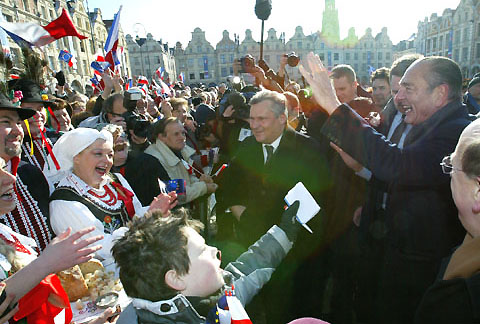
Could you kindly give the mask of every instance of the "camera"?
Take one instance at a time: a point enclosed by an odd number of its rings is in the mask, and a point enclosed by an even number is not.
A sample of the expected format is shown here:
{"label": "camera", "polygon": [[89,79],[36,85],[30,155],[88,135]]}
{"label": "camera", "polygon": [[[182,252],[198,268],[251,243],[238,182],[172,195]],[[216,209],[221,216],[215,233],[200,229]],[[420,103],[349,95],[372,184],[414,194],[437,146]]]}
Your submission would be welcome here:
{"label": "camera", "polygon": [[142,115],[136,113],[132,111],[128,111],[122,116],[124,117],[126,122],[127,130],[132,130],[135,135],[142,138],[147,138],[150,130],[151,124],[150,120],[146,117]]}
{"label": "camera", "polygon": [[143,95],[142,91],[138,89],[130,89],[124,92],[123,106],[130,112],[134,111],[135,110],[137,105],[137,101],[142,99],[142,95]]}
{"label": "camera", "polygon": [[233,106],[234,110],[233,115],[232,113],[232,118],[239,119],[248,119],[250,114],[250,106],[246,103],[246,99],[244,95],[241,93],[236,91],[232,91],[228,96],[224,104],[225,108],[231,105]]}
{"label": "camera", "polygon": [[255,68],[255,59],[249,54],[248,54],[243,57],[239,59],[240,65],[241,67],[239,71],[241,73],[254,73],[255,71],[254,66]]}
{"label": "camera", "polygon": [[299,64],[300,60],[299,56],[296,55],[295,52],[291,52],[291,53],[285,55],[287,58],[287,64],[292,67],[296,67]]}

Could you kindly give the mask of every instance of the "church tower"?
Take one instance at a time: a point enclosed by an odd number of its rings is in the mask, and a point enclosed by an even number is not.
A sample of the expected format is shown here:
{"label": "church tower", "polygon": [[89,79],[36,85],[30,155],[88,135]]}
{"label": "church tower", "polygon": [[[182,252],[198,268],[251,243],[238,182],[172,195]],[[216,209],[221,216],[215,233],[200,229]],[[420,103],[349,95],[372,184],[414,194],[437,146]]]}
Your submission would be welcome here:
{"label": "church tower", "polygon": [[338,11],[335,7],[335,0],[325,0],[325,9],[323,13],[322,26],[321,35],[327,40],[332,43],[338,42],[340,39],[339,23],[338,16]]}

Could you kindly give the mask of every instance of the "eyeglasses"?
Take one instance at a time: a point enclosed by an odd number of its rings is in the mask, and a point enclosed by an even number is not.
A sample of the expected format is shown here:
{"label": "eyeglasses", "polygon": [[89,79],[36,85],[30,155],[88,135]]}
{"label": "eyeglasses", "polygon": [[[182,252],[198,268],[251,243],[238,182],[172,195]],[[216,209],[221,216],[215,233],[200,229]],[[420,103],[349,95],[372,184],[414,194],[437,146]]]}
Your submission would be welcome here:
{"label": "eyeglasses", "polygon": [[453,167],[451,159],[451,155],[448,155],[443,158],[441,163],[440,164],[442,168],[443,173],[446,174],[450,175],[454,172],[452,171],[464,171],[460,169]]}

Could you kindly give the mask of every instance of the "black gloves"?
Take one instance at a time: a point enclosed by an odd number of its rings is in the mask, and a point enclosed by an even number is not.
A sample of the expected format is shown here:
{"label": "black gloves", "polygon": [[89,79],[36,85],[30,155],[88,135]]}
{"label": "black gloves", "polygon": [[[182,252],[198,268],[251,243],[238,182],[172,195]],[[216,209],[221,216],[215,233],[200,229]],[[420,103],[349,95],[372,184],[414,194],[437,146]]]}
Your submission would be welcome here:
{"label": "black gloves", "polygon": [[279,227],[284,231],[288,238],[291,242],[295,242],[299,231],[302,225],[296,220],[296,216],[300,203],[297,199],[293,204],[292,204],[283,212],[281,220]]}
{"label": "black gloves", "polygon": [[60,86],[64,86],[66,82],[64,73],[62,72],[64,71],[60,71],[55,74],[55,78],[57,79],[59,87]]}

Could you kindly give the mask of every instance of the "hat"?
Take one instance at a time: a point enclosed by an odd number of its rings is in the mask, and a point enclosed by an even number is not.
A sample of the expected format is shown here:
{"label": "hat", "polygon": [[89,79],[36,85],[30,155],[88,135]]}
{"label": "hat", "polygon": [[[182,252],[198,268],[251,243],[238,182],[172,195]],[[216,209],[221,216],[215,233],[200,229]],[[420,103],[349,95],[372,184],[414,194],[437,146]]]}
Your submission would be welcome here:
{"label": "hat", "polygon": [[216,113],[214,109],[209,106],[205,104],[200,104],[197,108],[195,113],[194,115],[195,119],[198,124],[204,124],[209,121],[212,120],[216,119]]}
{"label": "hat", "polygon": [[29,118],[33,116],[36,112],[33,110],[28,108],[24,108],[18,107],[12,104],[10,100],[2,93],[0,93],[0,110],[7,110],[16,111],[18,114],[21,120],[24,120]]}
{"label": "hat", "polygon": [[38,84],[33,81],[24,79],[14,79],[8,81],[8,86],[10,90],[22,91],[23,96],[22,103],[44,103],[44,106],[53,103],[48,100],[43,100],[41,91],[43,91]]}
{"label": "hat", "polygon": [[468,85],[468,89],[469,89],[475,85],[479,83],[480,83],[480,73],[476,73],[478,74],[475,74],[471,81],[470,81]]}
{"label": "hat", "polygon": [[[84,150],[98,139],[103,139],[112,143],[113,146],[113,138],[111,133],[106,130],[99,131],[91,128],[77,128],[66,133],[59,138],[53,147],[53,153],[57,160],[60,167],[59,171],[54,168],[48,168],[48,163],[45,163],[43,172],[49,181],[54,184],[59,182],[64,176],[65,178],[67,172],[73,170],[73,158]],[[52,163],[50,155],[46,158]]]}

